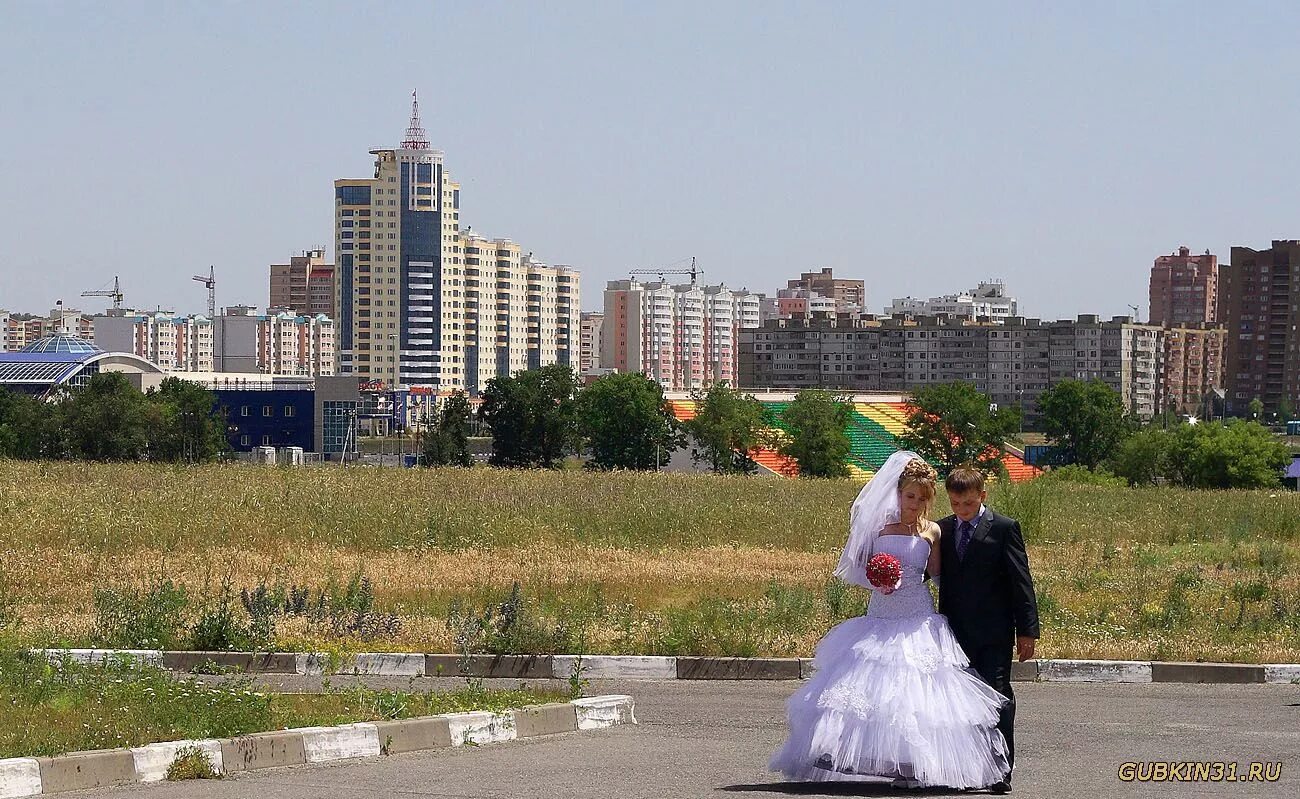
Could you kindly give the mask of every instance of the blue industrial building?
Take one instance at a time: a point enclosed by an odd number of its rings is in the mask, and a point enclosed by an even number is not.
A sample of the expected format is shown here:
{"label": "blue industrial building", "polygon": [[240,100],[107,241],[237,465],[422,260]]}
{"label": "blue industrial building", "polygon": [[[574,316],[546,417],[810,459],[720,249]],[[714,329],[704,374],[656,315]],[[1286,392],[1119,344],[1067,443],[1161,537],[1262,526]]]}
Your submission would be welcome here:
{"label": "blue industrial building", "polygon": [[247,452],[258,446],[289,447],[301,447],[305,452],[314,450],[315,392],[311,387],[262,389],[252,388],[219,388],[212,389],[218,407],[226,420],[227,440],[232,451]]}

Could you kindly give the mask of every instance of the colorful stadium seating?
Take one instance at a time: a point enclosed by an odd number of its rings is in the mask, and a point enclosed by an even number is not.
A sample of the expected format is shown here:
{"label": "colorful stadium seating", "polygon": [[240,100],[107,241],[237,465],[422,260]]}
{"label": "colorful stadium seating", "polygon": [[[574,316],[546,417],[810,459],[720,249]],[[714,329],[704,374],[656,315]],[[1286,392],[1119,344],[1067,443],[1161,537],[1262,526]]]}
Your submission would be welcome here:
{"label": "colorful stadium seating", "polygon": [[[867,481],[899,447],[897,437],[907,430],[908,407],[902,402],[855,402],[846,432],[852,446],[846,461],[851,477],[856,480]],[[774,473],[789,477],[797,476],[798,468],[796,463],[771,449],[759,448],[751,452],[750,456],[763,467]],[[1041,474],[1040,470],[1027,464],[1015,453],[1007,452],[1001,457],[1010,479],[1015,482],[1029,480]],[[780,417],[790,405],[790,401],[762,401],[772,414],[774,433],[778,436],[788,435],[789,430]],[[669,406],[678,420],[685,421],[694,417],[696,412],[695,403],[690,400],[669,400]]]}

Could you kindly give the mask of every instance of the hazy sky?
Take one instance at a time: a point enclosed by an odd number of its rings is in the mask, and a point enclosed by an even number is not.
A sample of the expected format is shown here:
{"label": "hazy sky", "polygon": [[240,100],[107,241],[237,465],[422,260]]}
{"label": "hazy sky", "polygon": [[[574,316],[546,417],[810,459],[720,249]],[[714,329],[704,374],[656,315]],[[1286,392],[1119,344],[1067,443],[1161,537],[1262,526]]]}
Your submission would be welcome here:
{"label": "hazy sky", "polygon": [[865,278],[873,310],[895,296],[947,294],[990,276],[1005,278],[1027,315],[1118,314],[1146,301],[1151,259],[1182,244],[1227,258],[1230,245],[1267,247],[1272,238],[1300,238],[1300,14],[1295,3],[877,3],[644,2],[450,3],[0,2],[0,308],[44,313],[58,300],[99,312],[103,301],[76,296],[121,276],[129,306],[202,312],[207,294],[189,277],[216,265],[219,304],[266,304],[268,266],[317,243],[332,246],[332,180],[370,175],[372,147],[397,145],[417,88],[428,134],[462,188],[462,224],[519,242],[547,262],[572,264],[583,271],[585,309],[598,308],[605,281],[696,256],[708,282],[772,292],[802,270],[831,266],[839,276]]}

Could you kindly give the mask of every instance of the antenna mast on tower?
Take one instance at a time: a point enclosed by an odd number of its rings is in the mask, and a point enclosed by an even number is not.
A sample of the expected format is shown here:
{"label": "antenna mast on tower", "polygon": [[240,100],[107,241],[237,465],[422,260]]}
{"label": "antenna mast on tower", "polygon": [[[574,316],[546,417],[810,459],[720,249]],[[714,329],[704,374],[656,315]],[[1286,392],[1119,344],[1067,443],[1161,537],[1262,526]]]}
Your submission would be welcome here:
{"label": "antenna mast on tower", "polygon": [[421,150],[429,150],[430,146],[426,132],[421,123],[419,112],[417,91],[412,91],[412,109],[410,121],[405,133],[405,138],[401,144],[402,149]]}

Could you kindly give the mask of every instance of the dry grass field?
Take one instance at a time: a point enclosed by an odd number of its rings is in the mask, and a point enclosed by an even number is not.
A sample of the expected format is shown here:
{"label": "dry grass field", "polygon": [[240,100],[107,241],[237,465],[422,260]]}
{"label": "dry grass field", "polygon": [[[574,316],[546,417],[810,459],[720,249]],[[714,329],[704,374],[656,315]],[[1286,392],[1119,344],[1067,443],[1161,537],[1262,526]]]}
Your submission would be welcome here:
{"label": "dry grass field", "polygon": [[[6,637],[27,646],[114,644],[97,591],[145,594],[169,580],[186,598],[156,612],[183,647],[200,615],[216,613],[224,586],[230,589],[235,623],[248,622],[238,591],[264,586],[274,598],[295,586],[336,598],[360,574],[373,588],[373,612],[395,617],[396,624],[351,624],[302,610],[276,616],[270,645],[280,649],[456,651],[460,649],[806,656],[830,624],[863,610],[865,595],[830,579],[858,483],[652,474],[474,470],[206,467],[0,462],[0,622]],[[1139,490],[1041,481],[995,489],[989,505],[1023,520],[1044,623],[1041,656],[1300,663],[1300,495],[1287,492],[1194,492],[1169,488]]]}

